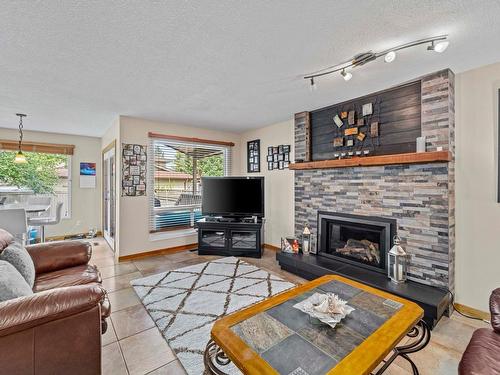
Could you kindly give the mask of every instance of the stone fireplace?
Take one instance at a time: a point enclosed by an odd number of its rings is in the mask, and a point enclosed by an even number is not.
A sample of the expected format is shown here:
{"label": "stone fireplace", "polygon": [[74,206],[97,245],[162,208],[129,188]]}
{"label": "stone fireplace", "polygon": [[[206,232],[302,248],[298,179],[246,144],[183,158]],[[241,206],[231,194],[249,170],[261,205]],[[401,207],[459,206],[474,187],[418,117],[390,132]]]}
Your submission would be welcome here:
{"label": "stone fireplace", "polygon": [[[420,283],[454,290],[454,248],[455,242],[454,189],[454,75],[449,69],[421,77],[420,114],[421,128],[420,134],[426,137],[426,151],[449,151],[451,161],[367,166],[351,166],[335,168],[295,168],[295,235],[300,236],[306,223],[311,227],[313,247],[317,248],[320,257],[333,257],[344,262],[358,265],[362,268],[385,272],[385,256],[394,232],[401,238],[403,246],[410,255],[408,279]],[[303,113],[295,115],[295,160],[311,161],[311,147],[307,116]],[[339,224],[338,219],[358,219],[358,229],[354,229],[351,222]]]}
{"label": "stone fireplace", "polygon": [[392,240],[396,231],[396,220],[373,216],[366,216],[320,211],[318,214],[318,228],[317,255],[338,260],[365,268],[385,273],[386,272],[387,254],[393,244]]}

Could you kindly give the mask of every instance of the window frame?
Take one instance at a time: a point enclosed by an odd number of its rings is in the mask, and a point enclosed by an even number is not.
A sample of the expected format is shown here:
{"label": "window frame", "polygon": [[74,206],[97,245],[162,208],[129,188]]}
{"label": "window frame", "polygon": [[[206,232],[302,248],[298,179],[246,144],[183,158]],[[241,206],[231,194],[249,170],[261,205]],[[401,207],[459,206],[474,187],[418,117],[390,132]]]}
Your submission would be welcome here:
{"label": "window frame", "polygon": [[[205,146],[213,148],[218,148],[222,151],[221,156],[223,160],[223,176],[231,176],[232,147],[235,143],[220,141],[212,141],[203,139],[163,135],[155,133],[149,133],[149,141],[147,165],[148,177],[148,184],[147,191],[149,195],[149,204],[148,227],[150,235],[154,235],[160,233],[171,233],[174,237],[176,232],[186,232],[188,235],[193,233],[189,230],[194,230],[195,218],[195,212],[201,210],[201,202],[190,205],[159,207],[155,207],[155,192],[157,188],[155,176],[156,163],[155,152],[157,142],[176,144],[180,144],[192,146]],[[156,230],[155,217],[158,213],[177,212],[183,212],[187,209],[190,213],[190,225],[184,224],[168,226]],[[193,184],[197,183],[193,179]]]}

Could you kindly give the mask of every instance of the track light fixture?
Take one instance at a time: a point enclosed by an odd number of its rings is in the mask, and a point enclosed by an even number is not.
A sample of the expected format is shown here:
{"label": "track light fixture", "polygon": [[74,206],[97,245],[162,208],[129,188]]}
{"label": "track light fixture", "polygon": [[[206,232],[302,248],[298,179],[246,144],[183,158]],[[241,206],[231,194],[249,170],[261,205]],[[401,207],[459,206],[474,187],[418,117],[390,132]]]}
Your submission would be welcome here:
{"label": "track light fixture", "polygon": [[449,44],[448,35],[441,35],[438,36],[422,39],[393,47],[383,51],[377,52],[370,51],[358,54],[349,60],[339,64],[327,67],[318,71],[306,75],[302,78],[310,80],[311,84],[311,90],[315,90],[315,78],[339,72],[346,81],[350,80],[352,77],[352,73],[345,71],[349,68],[355,68],[366,64],[384,56],[385,62],[390,63],[396,59],[396,52],[409,48],[424,44],[428,44],[427,50],[433,51],[439,53],[445,52]]}
{"label": "track light fixture", "polygon": [[428,50],[434,51],[438,53],[440,53],[444,52],[447,48],[449,44],[449,41],[445,40],[441,41],[439,41],[437,42],[433,41],[430,46],[427,47]]}
{"label": "track light fixture", "polygon": [[386,55],[385,53],[384,59],[386,63],[390,63],[394,61],[396,58],[396,52],[392,51],[389,51]]}
{"label": "track light fixture", "polygon": [[352,73],[344,71],[346,70],[344,68],[341,72],[341,74],[343,77],[345,81],[349,81],[352,77]]}

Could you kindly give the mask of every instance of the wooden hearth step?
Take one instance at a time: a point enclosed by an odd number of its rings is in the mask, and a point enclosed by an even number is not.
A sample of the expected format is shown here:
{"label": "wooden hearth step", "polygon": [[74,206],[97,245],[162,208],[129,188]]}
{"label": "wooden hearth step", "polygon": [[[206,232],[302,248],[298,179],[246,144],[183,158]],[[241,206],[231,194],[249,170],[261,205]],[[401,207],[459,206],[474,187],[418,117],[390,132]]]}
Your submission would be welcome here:
{"label": "wooden hearth step", "polygon": [[295,170],[316,169],[339,168],[362,166],[377,166],[403,164],[420,164],[429,163],[450,162],[452,159],[452,155],[450,151],[435,151],[431,152],[409,153],[376,156],[354,157],[345,159],[325,160],[308,162],[294,163],[290,164],[289,168]]}

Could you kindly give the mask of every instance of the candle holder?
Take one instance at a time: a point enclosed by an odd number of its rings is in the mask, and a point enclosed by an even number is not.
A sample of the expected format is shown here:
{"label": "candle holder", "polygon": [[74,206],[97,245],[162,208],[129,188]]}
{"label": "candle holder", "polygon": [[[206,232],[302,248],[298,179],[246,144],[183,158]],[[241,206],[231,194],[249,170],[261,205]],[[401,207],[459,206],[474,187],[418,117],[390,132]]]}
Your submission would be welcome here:
{"label": "candle holder", "polygon": [[407,279],[407,271],[408,255],[405,251],[400,245],[401,239],[396,235],[393,240],[394,245],[391,249],[388,254],[388,276],[392,282],[400,284],[400,283],[404,283]]}
{"label": "candle holder", "polygon": [[308,224],[306,224],[303,231],[302,238],[302,250],[303,254],[307,254],[310,252],[311,246],[311,233]]}

